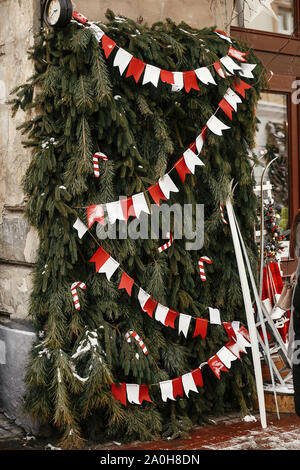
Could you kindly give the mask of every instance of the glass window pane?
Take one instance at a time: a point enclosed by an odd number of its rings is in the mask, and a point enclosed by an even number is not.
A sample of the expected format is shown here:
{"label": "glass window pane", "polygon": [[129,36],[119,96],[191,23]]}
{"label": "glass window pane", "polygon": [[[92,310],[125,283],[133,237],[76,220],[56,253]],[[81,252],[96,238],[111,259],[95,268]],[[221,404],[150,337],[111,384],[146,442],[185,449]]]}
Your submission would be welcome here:
{"label": "glass window pane", "polygon": [[237,0],[236,5],[236,13],[234,23],[235,26],[242,26],[246,28],[278,33],[291,35],[294,30],[294,0]]}
{"label": "glass window pane", "polygon": [[[260,121],[256,137],[256,144],[255,153],[259,160],[260,164],[254,167],[254,173],[257,186],[261,186],[263,172],[265,171],[263,180],[265,188],[263,192],[263,197],[266,207],[270,201],[275,216],[279,215],[274,222],[279,228],[281,233],[288,236],[289,222],[289,194],[288,155],[289,151],[288,146],[288,120],[287,97],[285,94],[266,92],[261,94],[261,97],[257,105],[257,117]],[[257,195],[260,196],[260,191],[257,189]],[[264,169],[270,164],[267,170]]]}

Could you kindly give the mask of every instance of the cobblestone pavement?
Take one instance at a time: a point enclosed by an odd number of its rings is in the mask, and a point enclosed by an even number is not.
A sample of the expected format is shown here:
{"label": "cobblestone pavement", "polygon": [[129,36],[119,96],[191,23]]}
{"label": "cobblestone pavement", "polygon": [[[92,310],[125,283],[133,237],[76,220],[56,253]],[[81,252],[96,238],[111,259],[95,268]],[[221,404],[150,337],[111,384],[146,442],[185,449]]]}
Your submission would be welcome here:
{"label": "cobblestone pavement", "polygon": [[[275,414],[268,413],[267,418],[268,427],[262,430],[258,415],[250,416],[245,420],[233,415],[212,420],[212,424],[196,427],[191,433],[188,439],[164,440],[149,442],[134,442],[126,445],[116,442],[112,442],[100,445],[87,443],[83,450],[111,451],[156,450],[186,451],[201,450],[300,450],[300,419],[294,414],[280,414],[280,421]],[[49,437],[41,439],[28,435],[0,412],[0,450],[60,450],[55,441]]]}

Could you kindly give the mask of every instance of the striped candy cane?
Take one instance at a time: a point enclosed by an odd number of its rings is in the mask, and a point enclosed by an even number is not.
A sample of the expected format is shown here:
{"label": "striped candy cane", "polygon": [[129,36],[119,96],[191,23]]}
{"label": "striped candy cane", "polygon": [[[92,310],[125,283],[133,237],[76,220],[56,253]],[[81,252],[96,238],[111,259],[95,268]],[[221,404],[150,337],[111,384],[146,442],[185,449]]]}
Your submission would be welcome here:
{"label": "striped candy cane", "polygon": [[220,204],[220,206],[221,218],[224,224],[228,224],[228,223],[225,219],[223,211],[223,206],[224,208],[223,204]]}
{"label": "striped candy cane", "polygon": [[169,239],[169,242],[166,243],[160,247],[158,249],[159,252],[165,251],[167,249],[173,244],[173,238],[171,233],[169,232],[168,231],[166,235]]}
{"label": "striped candy cane", "polygon": [[207,264],[212,264],[212,262],[209,257],[204,256],[202,257],[200,257],[198,263],[200,274],[201,279],[202,281],[206,281],[206,277],[204,269],[204,262],[209,263]]}
{"label": "striped candy cane", "polygon": [[97,179],[100,175],[99,168],[99,158],[101,158],[105,161],[108,160],[108,157],[104,154],[101,152],[96,152],[93,156],[93,162],[94,174]]}
{"label": "striped candy cane", "polygon": [[146,346],[142,340],[137,333],[133,330],[129,330],[125,335],[127,342],[130,342],[130,337],[132,336],[137,341],[143,352],[146,356],[148,353],[148,351]]}
{"label": "striped candy cane", "polygon": [[78,281],[76,282],[75,282],[71,285],[71,289],[73,297],[74,304],[76,309],[79,310],[80,308],[79,298],[77,292],[77,287],[79,287],[82,289],[86,289],[86,285],[82,282]]}

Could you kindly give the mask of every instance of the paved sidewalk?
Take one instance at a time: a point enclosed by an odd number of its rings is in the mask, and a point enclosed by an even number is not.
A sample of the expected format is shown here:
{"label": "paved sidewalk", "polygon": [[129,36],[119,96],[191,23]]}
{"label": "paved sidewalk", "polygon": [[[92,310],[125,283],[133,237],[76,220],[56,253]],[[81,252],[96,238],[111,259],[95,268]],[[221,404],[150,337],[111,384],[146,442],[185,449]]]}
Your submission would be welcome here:
{"label": "paved sidewalk", "polygon": [[[267,413],[267,429],[262,429],[258,414],[241,419],[238,415],[232,415],[211,420],[212,424],[195,427],[188,439],[164,440],[149,442],[134,442],[126,445],[116,442],[110,442],[105,444],[87,443],[83,450],[109,451],[131,451],[138,450],[142,451],[157,450],[185,451],[200,450],[300,450],[300,418],[293,414],[281,414],[279,421],[276,414]],[[60,450],[56,442],[50,437],[41,439],[29,436],[9,419],[0,413],[0,450]]]}

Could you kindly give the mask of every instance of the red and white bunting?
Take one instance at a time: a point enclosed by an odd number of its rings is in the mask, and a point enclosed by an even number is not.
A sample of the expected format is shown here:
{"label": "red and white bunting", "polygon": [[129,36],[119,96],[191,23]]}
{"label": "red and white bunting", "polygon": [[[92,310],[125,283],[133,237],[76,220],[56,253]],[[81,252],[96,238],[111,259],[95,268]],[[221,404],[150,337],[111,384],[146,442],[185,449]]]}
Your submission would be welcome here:
{"label": "red and white bunting", "polygon": [[169,310],[169,308],[158,303],[155,313],[155,319],[165,325],[166,318],[168,314]]}
{"label": "red and white bunting", "polygon": [[144,213],[150,214],[150,212],[145,196],[143,192],[142,192],[132,196],[133,205],[135,213],[138,219],[141,213],[142,212],[146,212]]}
{"label": "red and white bunting", "polygon": [[127,342],[129,342],[132,340],[129,338],[133,337],[139,345],[141,348],[144,354],[146,355],[148,354],[148,350],[142,339],[140,337],[134,330],[129,330],[125,335]]}
{"label": "red and white bunting", "polygon": [[99,165],[99,158],[100,158],[104,161],[108,160],[108,157],[104,154],[101,152],[96,152],[93,156],[93,162],[94,176],[98,178],[100,176]]}
{"label": "red and white bunting", "polygon": [[98,222],[102,225],[104,225],[104,210],[102,204],[94,204],[96,205],[91,205],[87,207],[87,213],[88,229],[92,226],[94,222]]}
{"label": "red and white bunting", "polygon": [[221,219],[224,224],[228,224],[228,223],[225,218],[224,216],[223,207],[224,207],[223,204],[220,204],[220,207]]}
{"label": "red and white bunting", "polygon": [[95,263],[96,267],[96,272],[106,274],[107,279],[110,280],[111,277],[118,268],[119,267],[119,263],[115,260],[101,247],[99,247],[95,254],[93,256],[89,261]]}
{"label": "red and white bunting", "polygon": [[230,38],[227,34],[227,33],[221,30],[215,30],[214,32],[222,39],[226,41],[231,43],[232,42]]}
{"label": "red and white bunting", "polygon": [[248,64],[242,63],[241,66],[241,70],[239,71],[239,75],[245,78],[254,78],[252,72],[256,66],[258,64],[254,64],[246,63]]}
{"label": "red and white bunting", "polygon": [[78,295],[77,290],[77,288],[80,288],[84,290],[86,289],[86,284],[80,281],[79,281],[72,283],[71,288],[72,295],[73,297],[73,301],[76,309],[79,310],[80,310],[80,304]]}
{"label": "red and white bunting", "polygon": [[234,61],[232,58],[227,55],[221,58],[220,57],[220,61],[225,68],[226,68],[229,73],[234,75],[236,69],[237,70],[241,70],[242,68],[240,65],[235,62]]}
{"label": "red and white bunting", "polygon": [[188,332],[191,320],[191,316],[189,315],[184,314],[180,313],[179,316],[178,330],[178,334],[180,334],[182,332],[185,337],[187,337]]}
{"label": "red and white bunting", "polygon": [[231,368],[231,362],[237,360],[237,357],[225,346],[223,346],[216,354],[217,356],[220,360],[225,366],[227,369]]}
{"label": "red and white bunting", "polygon": [[234,110],[235,111],[237,111],[237,104],[242,103],[242,101],[241,99],[232,89],[228,88],[223,98],[225,99]]}
{"label": "red and white bunting", "polygon": [[206,85],[210,84],[217,85],[210,71],[207,67],[201,67],[197,69],[196,68],[195,73],[200,81]]}
{"label": "red and white bunting", "polygon": [[219,309],[210,307],[208,307],[209,311],[209,318],[210,324],[216,324],[221,325],[221,320],[220,313]]}
{"label": "red and white bunting", "polygon": [[184,160],[187,167],[192,174],[195,174],[195,166],[199,165],[200,166],[204,166],[204,164],[198,156],[189,148],[183,154]]}
{"label": "red and white bunting", "polygon": [[158,248],[158,251],[161,252],[162,252],[168,249],[173,243],[173,238],[171,233],[169,232],[167,232],[166,237],[169,238],[169,241]]}
{"label": "red and white bunting", "polygon": [[200,273],[200,276],[202,281],[206,281],[206,276],[204,268],[204,262],[208,264],[212,264],[212,263],[211,259],[206,256],[203,256],[199,258],[198,265]]}
{"label": "red and white bunting", "polygon": [[170,192],[179,192],[179,189],[178,189],[169,175],[170,174],[165,174],[164,176],[160,178],[158,182],[161,190],[166,198],[169,199],[170,197]]}
{"label": "red and white bunting", "polygon": [[242,62],[246,62],[248,60],[244,57],[246,56],[250,53],[246,52],[242,52],[236,49],[231,46],[230,46],[228,51],[228,55]]}
{"label": "red and white bunting", "polygon": [[119,385],[115,384],[111,384],[111,392],[115,399],[121,401],[125,407],[127,405],[127,398],[129,403],[133,403],[136,404],[141,405],[143,401],[152,402],[149,395],[149,389],[148,385],[131,384],[121,383]]}

